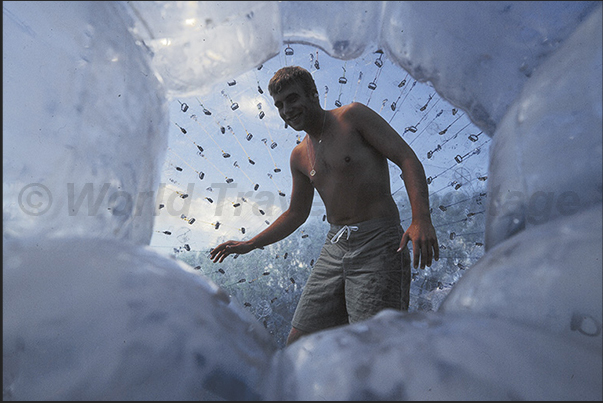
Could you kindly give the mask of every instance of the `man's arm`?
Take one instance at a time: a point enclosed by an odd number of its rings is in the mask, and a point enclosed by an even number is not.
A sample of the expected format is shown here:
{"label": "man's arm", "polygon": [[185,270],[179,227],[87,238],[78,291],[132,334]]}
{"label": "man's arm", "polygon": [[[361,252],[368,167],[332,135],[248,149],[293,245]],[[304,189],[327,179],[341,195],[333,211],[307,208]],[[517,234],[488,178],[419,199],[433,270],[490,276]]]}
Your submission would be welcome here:
{"label": "man's arm", "polygon": [[214,248],[210,253],[210,258],[215,262],[223,262],[226,257],[230,254],[245,254],[255,249],[260,248],[279,241],[290,235],[305,222],[310,213],[314,194],[314,189],[308,178],[299,170],[300,152],[301,148],[296,147],[291,154],[290,160],[290,164],[292,179],[292,188],[290,205],[288,209],[283,213],[267,228],[248,241],[235,241],[231,240],[223,243]]}
{"label": "man's arm", "polygon": [[383,155],[401,168],[405,185],[411,205],[412,215],[411,225],[407,228],[402,238],[399,250],[403,249],[410,239],[413,246],[413,258],[414,268],[418,267],[420,260],[421,268],[431,265],[432,259],[439,260],[439,248],[436,233],[431,221],[428,188],[423,166],[412,149],[392,127],[377,113],[362,103],[352,103],[350,107],[350,117],[365,140]]}

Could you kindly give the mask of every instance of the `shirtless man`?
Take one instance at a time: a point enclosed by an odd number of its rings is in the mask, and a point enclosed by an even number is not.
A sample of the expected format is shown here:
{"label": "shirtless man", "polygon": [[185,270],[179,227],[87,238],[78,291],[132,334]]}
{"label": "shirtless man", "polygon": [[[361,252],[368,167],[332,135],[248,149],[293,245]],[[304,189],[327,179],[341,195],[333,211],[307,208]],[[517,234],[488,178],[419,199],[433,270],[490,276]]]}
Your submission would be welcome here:
{"label": "shirtless man", "polygon": [[[229,254],[243,254],[281,240],[290,235],[305,222],[310,214],[315,188],[323,201],[330,229],[324,246],[305,285],[294,315],[287,345],[304,335],[328,328],[367,319],[385,308],[408,310],[410,283],[410,255],[406,243],[412,242],[414,268],[431,266],[433,259],[439,260],[439,249],[435,230],[431,222],[427,183],[423,167],[414,152],[395,130],[377,113],[363,104],[355,102],[332,110],[322,110],[314,80],[308,71],[300,67],[289,66],[279,69],[270,81],[268,88],[282,119],[296,131],[305,131],[306,137],[292,151],[290,158],[292,189],[289,208],[268,227],[250,240],[225,242],[212,249],[209,257],[215,262],[222,262]],[[391,195],[388,159],[400,167],[411,205],[412,221],[406,232],[402,231],[398,209]]]}

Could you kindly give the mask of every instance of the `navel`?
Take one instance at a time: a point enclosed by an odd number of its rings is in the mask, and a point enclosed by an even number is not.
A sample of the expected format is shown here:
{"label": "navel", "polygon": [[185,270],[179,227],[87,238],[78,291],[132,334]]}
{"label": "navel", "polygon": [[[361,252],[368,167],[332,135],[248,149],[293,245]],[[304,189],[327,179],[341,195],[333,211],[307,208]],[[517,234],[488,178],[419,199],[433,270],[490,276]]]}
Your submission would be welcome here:
{"label": "navel", "polygon": [[351,161],[351,157],[350,156],[346,156],[345,159],[344,159],[346,163],[349,163]]}

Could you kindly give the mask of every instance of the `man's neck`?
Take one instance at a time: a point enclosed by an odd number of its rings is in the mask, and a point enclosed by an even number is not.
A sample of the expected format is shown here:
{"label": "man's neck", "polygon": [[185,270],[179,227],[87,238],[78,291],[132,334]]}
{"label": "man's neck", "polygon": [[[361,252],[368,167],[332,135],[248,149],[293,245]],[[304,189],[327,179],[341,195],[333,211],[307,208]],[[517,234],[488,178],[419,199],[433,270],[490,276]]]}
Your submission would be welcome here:
{"label": "man's neck", "polygon": [[306,133],[312,138],[316,140],[321,140],[323,136],[327,117],[327,111],[319,107],[319,112],[317,112],[318,119],[314,119],[316,123],[312,130],[307,130]]}

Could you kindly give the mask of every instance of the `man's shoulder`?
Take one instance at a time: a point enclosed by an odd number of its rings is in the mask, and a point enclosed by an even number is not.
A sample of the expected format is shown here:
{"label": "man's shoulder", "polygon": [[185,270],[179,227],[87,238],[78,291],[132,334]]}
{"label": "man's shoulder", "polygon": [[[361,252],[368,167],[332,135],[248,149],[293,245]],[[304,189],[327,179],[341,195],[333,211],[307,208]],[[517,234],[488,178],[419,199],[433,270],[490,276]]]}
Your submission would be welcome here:
{"label": "man's shoulder", "polygon": [[350,111],[354,112],[355,111],[363,110],[368,107],[360,102],[354,101],[344,106],[343,109],[345,112]]}
{"label": "man's shoulder", "polygon": [[375,112],[366,105],[359,102],[353,102],[339,108],[340,119],[347,121],[354,125],[368,122],[373,120]]}
{"label": "man's shoulder", "polygon": [[306,144],[305,140],[295,146],[291,151],[289,160],[290,168],[293,174],[296,171],[303,171],[302,167],[307,154]]}
{"label": "man's shoulder", "polygon": [[290,157],[291,160],[295,160],[299,159],[302,155],[302,153],[305,149],[306,145],[305,144],[305,139],[293,147],[293,148],[291,152]]}
{"label": "man's shoulder", "polygon": [[365,115],[372,111],[368,106],[360,102],[354,101],[340,108],[341,110],[341,114],[345,116],[346,115],[350,116]]}

